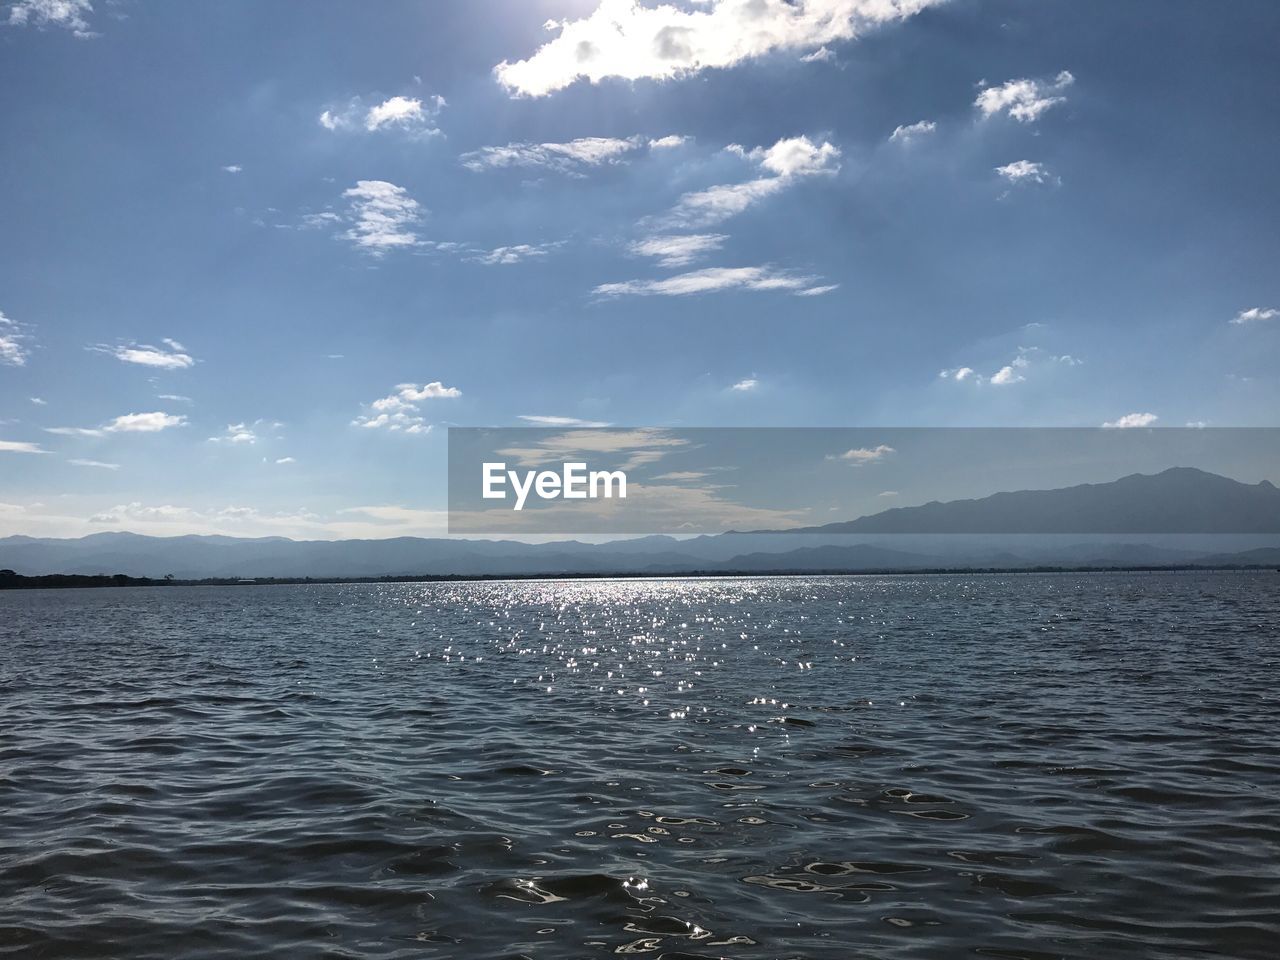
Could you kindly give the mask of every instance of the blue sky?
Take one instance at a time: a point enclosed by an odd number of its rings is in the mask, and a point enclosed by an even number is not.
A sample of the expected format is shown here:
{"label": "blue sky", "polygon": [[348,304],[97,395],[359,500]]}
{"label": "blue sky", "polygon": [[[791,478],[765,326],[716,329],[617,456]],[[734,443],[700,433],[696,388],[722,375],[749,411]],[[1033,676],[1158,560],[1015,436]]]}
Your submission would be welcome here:
{"label": "blue sky", "polygon": [[718,0],[663,5],[622,2],[238,2],[171,4],[138,0],[22,0],[0,13],[0,315],[0,533],[71,536],[111,529],[321,537],[427,534],[443,530],[446,426],[527,424],[546,417],[638,426],[1272,425],[1279,405],[1280,63],[1274,55],[1280,8],[1268,0],[1103,4],[903,0]]}

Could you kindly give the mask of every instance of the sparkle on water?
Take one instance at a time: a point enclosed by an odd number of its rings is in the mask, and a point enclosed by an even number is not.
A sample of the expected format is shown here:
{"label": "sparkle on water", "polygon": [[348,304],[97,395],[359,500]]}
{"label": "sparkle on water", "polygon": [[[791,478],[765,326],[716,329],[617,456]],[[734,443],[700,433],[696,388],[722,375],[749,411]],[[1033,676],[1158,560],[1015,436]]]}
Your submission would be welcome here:
{"label": "sparkle on water", "polygon": [[1276,751],[1280,592],[1275,574],[1115,574],[472,583],[20,592],[0,597],[0,953],[93,956],[574,957],[630,953],[661,957],[1100,957],[1273,956],[1280,916],[1280,751]]}

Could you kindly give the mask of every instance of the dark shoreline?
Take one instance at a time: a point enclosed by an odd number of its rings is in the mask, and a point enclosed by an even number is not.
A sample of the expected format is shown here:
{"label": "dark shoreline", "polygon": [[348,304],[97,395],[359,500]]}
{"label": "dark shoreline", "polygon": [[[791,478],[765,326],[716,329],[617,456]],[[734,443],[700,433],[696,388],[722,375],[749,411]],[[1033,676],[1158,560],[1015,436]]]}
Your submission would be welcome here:
{"label": "dark shoreline", "polygon": [[788,569],[592,572],[392,575],[360,577],[299,577],[205,578],[193,579],[134,577],[121,574],[107,575],[60,574],[27,576],[6,571],[0,574],[0,590],[188,586],[242,586],[328,584],[422,583],[443,582],[536,581],[644,579],[729,579],[767,577],[957,575],[1077,573],[1246,572],[1265,572],[1276,569],[1269,565],[1132,565],[1098,566],[1042,565],[1023,567],[960,567],[856,569],[838,568],[803,570]]}

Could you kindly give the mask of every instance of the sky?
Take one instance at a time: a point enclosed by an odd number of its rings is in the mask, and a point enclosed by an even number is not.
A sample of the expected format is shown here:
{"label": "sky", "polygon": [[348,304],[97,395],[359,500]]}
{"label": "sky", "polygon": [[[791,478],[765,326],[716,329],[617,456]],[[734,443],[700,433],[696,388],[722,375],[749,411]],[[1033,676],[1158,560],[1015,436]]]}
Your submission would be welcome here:
{"label": "sky", "polygon": [[77,536],[109,530],[325,538],[440,534],[445,528],[448,426],[1222,426],[1273,426],[1280,403],[1280,60],[1274,56],[1280,9],[1272,0],[1152,0],[1086,5],[1066,0],[688,0],[470,0],[466,3],[227,0],[205,5],[119,0],[17,0],[0,13],[0,535]]}

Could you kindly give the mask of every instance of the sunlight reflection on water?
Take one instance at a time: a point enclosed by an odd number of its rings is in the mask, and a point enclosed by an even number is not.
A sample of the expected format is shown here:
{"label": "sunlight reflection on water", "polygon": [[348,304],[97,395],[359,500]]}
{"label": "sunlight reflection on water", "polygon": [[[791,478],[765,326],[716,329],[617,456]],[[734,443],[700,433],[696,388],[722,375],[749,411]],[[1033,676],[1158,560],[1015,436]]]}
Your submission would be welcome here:
{"label": "sunlight reflection on water", "polygon": [[1266,956],[1274,939],[1280,767],[1274,747],[1279,601],[1271,574],[1096,574],[414,584],[34,592],[0,596],[2,704],[0,896],[7,905],[0,951],[168,957],[179,935],[201,956],[324,952],[345,956],[572,956],[631,953],[676,957],[920,957]]}

